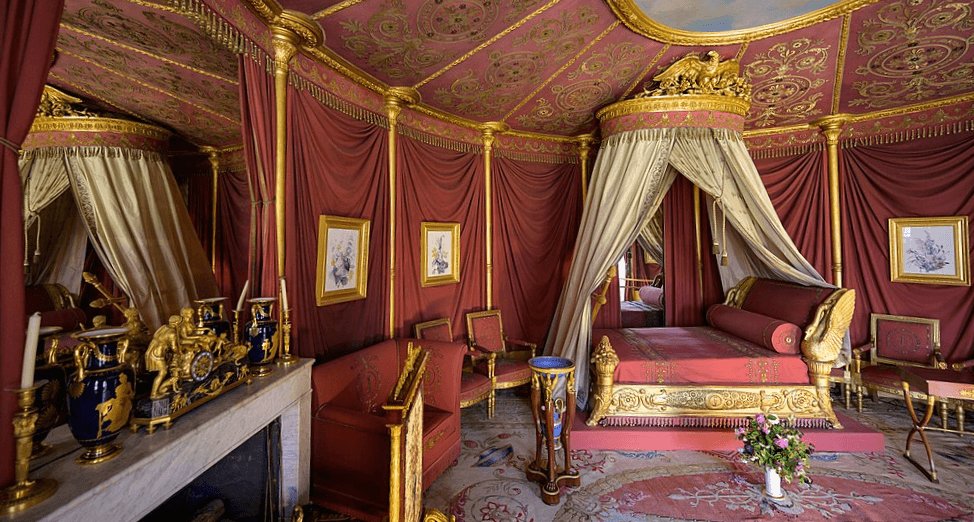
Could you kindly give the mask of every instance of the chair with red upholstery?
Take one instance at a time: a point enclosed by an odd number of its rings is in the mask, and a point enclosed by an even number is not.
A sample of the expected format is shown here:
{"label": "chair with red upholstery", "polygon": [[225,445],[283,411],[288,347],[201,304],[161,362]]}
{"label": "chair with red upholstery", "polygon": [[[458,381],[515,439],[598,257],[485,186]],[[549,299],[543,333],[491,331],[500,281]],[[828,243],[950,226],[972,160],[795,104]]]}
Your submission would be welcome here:
{"label": "chair with red upholstery", "polygon": [[[870,343],[853,350],[853,378],[856,385],[857,405],[858,411],[862,411],[862,398],[864,389],[874,398],[879,391],[896,395],[902,395],[901,378],[901,368],[919,368],[946,369],[947,365],[940,351],[940,337],[939,320],[933,319],[883,314],[870,314]],[[941,411],[941,422],[945,427],[948,401],[939,399]],[[925,399],[923,395],[917,391],[914,398]],[[868,363],[862,359],[867,352],[869,357]]]}
{"label": "chair with red upholstery", "polygon": [[[486,374],[473,371],[473,367],[479,358],[495,358],[495,353],[484,354],[474,349],[468,349],[460,381],[460,408],[466,408],[477,404],[489,398],[492,387],[492,373]],[[424,339],[445,342],[453,342],[452,326],[449,319],[444,318],[424,322],[414,325],[414,334],[417,339]]]}
{"label": "chair with red upholstery", "polygon": [[[393,420],[382,402],[396,395],[397,383],[407,364],[409,341],[387,340],[315,366],[312,371],[311,498],[316,504],[365,520],[382,520],[383,510],[388,510],[389,485],[396,477],[390,475],[390,447],[392,443],[390,425],[403,423]],[[422,484],[431,484],[460,454],[459,377],[466,347],[461,343],[424,341],[421,346],[428,355],[422,389]],[[402,479],[409,481],[417,473]]]}
{"label": "chair with red upholstery", "polygon": [[[485,353],[497,355],[493,358],[477,363],[474,370],[485,375],[491,375],[492,386],[488,403],[488,416],[493,418],[496,390],[513,388],[530,383],[531,371],[526,361],[535,356],[536,344],[507,338],[504,333],[500,310],[486,310],[466,314],[467,328],[470,346]],[[491,361],[495,362],[491,369]]]}

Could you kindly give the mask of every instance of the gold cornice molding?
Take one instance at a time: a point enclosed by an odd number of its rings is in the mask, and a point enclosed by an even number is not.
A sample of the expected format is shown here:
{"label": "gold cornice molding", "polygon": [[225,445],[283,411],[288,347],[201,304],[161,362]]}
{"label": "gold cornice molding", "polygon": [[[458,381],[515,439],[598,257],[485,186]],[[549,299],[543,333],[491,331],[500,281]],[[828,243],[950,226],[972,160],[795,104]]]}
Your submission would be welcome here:
{"label": "gold cornice molding", "polygon": [[172,135],[170,131],[153,125],[114,118],[96,117],[36,117],[30,128],[30,133],[47,132],[81,132],[126,134],[142,136],[161,141],[167,141]]}
{"label": "gold cornice molding", "polygon": [[304,13],[288,10],[281,10],[269,23],[274,38],[285,38],[294,45],[298,46],[317,47],[324,44],[325,36],[319,24]]}
{"label": "gold cornice molding", "polygon": [[673,96],[656,96],[623,100],[604,107],[595,114],[601,122],[636,113],[667,112],[709,111],[729,113],[741,116],[746,116],[750,104],[747,100],[737,97],[714,95],[677,95]]}
{"label": "gold cornice molding", "polygon": [[818,119],[813,121],[811,125],[820,127],[822,133],[826,138],[827,144],[831,146],[837,144],[842,131],[842,127],[850,121],[849,114],[835,114]]}
{"label": "gold cornice molding", "polygon": [[317,20],[331,15],[335,13],[358,4],[365,0],[345,0],[343,1],[323,9],[311,15],[311,19]]}
{"label": "gold cornice molding", "polygon": [[742,133],[744,138],[758,138],[800,131],[812,129],[815,126],[808,124],[795,124],[787,126],[766,128],[758,129],[746,130]]}
{"label": "gold cornice molding", "polygon": [[672,28],[653,20],[636,5],[635,0],[605,0],[615,15],[628,27],[635,32],[651,39],[666,43],[680,45],[725,45],[749,42],[797,30],[842,16],[879,1],[880,0],[846,0],[794,18],[752,28],[710,33],[698,32]]}

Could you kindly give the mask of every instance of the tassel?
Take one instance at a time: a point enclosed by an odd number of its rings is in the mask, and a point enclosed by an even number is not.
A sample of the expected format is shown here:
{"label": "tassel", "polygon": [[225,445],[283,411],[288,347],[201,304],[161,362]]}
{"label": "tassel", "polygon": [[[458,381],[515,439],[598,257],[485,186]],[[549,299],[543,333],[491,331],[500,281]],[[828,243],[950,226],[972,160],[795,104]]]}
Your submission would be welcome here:
{"label": "tassel", "polygon": [[33,254],[33,263],[36,264],[39,262],[41,254],[40,248],[41,230],[41,219],[40,215],[37,215],[36,222],[36,231],[35,250]]}
{"label": "tassel", "polygon": [[[717,226],[717,208],[719,200],[719,197],[713,200],[712,205],[712,209],[711,214],[713,221],[713,225],[712,230],[716,230]],[[712,242],[712,254],[716,255],[720,253],[720,246],[715,236]]]}
{"label": "tassel", "polygon": [[729,266],[729,260],[726,247],[726,225],[727,221],[726,214],[721,207],[722,226],[721,237],[721,243],[723,244],[723,248],[721,256],[721,266]]}

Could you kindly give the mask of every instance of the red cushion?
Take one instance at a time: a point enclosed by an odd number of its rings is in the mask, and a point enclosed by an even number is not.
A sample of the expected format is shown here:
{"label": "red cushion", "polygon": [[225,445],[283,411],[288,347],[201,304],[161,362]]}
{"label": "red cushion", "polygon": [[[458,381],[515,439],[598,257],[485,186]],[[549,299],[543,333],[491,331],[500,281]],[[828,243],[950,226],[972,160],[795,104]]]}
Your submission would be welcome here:
{"label": "red cushion", "polygon": [[723,331],[731,334],[782,354],[796,354],[800,353],[801,330],[797,325],[755,313],[720,304],[709,307],[707,314],[707,320],[710,325]]}
{"label": "red cushion", "polygon": [[885,358],[924,364],[929,364],[933,351],[933,329],[930,324],[889,320],[877,318],[876,323],[876,345],[877,355]]}
{"label": "red cushion", "polygon": [[491,387],[491,383],[488,377],[481,373],[470,373],[464,372],[461,376],[461,382],[460,401],[463,402],[483,396],[488,393]]}
{"label": "red cushion", "polygon": [[767,279],[758,279],[751,287],[741,308],[756,313],[795,324],[801,327],[806,327],[811,322],[818,306],[830,295],[835,291],[831,288],[809,287],[786,282]]}
{"label": "red cushion", "polygon": [[641,301],[646,304],[652,306],[662,309],[663,307],[663,297],[664,293],[663,289],[646,285],[648,286],[642,286],[639,290],[639,296]]}
{"label": "red cushion", "polygon": [[894,389],[898,390],[901,389],[901,376],[900,371],[897,367],[884,365],[875,365],[873,366],[864,366],[860,372],[861,380],[864,385],[870,385]]}
{"label": "red cushion", "polygon": [[41,326],[60,326],[66,331],[74,331],[83,328],[86,320],[86,317],[82,309],[77,308],[68,308],[66,309],[45,311],[41,312]]}
{"label": "red cushion", "polygon": [[[529,366],[526,361],[521,360],[505,359],[497,359],[495,366],[495,374],[498,384],[504,384],[516,382],[524,383],[530,380],[531,371]],[[486,361],[479,361],[475,367],[476,372],[486,375],[488,370]]]}
{"label": "red cushion", "polygon": [[420,339],[445,342],[452,342],[451,328],[449,324],[443,323],[432,326],[429,326],[424,328],[418,332]]}

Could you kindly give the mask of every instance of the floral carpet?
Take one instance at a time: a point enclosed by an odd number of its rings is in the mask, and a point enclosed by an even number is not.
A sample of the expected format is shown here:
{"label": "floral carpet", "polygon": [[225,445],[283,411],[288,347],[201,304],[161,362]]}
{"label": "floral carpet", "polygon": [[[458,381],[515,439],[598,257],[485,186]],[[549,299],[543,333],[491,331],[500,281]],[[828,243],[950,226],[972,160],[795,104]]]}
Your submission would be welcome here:
{"label": "floral carpet", "polygon": [[[887,439],[884,453],[813,453],[810,463],[811,485],[783,484],[791,502],[787,508],[767,502],[763,494],[763,472],[741,463],[736,452],[671,451],[667,452],[574,451],[574,463],[581,475],[581,487],[563,489],[560,504],[548,506],[541,501],[539,485],[525,479],[524,468],[533,456],[535,442],[528,399],[510,391],[498,395],[496,416],[488,421],[482,404],[462,411],[462,448],[458,461],[427,489],[424,504],[456,516],[458,522],[487,521],[511,522],[580,521],[714,520],[872,520],[881,521],[974,520],[974,438],[936,432],[931,434],[940,484],[930,482],[901,455],[910,423],[902,402],[891,399],[866,402],[863,414],[845,412],[865,424],[882,432]],[[922,446],[914,442],[913,455],[924,458]]]}

